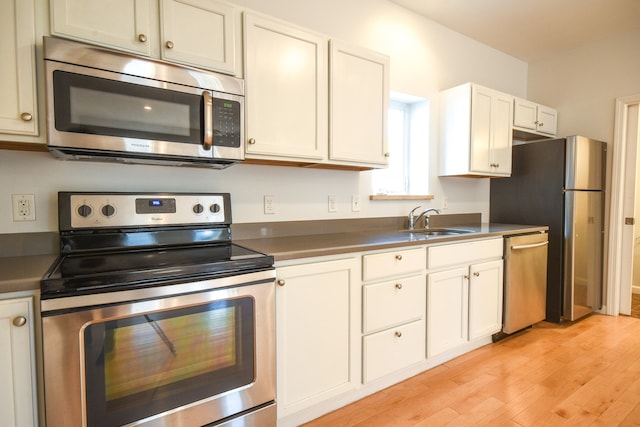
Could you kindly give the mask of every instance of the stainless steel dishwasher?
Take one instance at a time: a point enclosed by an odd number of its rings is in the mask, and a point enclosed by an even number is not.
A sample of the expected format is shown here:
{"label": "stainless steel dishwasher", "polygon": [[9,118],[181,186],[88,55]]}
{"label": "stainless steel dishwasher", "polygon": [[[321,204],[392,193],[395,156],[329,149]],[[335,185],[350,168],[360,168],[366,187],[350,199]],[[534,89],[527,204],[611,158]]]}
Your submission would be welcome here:
{"label": "stainless steel dishwasher", "polygon": [[548,233],[534,233],[529,234],[517,235],[505,238],[505,266],[503,328],[503,334],[510,334],[532,325],[546,318],[547,259],[548,253]]}

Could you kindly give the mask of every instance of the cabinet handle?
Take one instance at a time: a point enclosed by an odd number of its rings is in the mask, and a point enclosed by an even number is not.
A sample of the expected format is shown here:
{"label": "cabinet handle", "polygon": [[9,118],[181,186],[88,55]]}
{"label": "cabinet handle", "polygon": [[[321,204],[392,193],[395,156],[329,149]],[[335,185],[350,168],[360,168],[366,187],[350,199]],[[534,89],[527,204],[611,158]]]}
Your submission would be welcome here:
{"label": "cabinet handle", "polygon": [[23,326],[27,323],[27,319],[23,316],[19,316],[15,318],[14,318],[12,322],[14,326],[18,327],[22,327]]}
{"label": "cabinet handle", "polygon": [[171,41],[167,41],[165,44],[166,48],[169,49],[173,49],[174,47],[174,43]]}
{"label": "cabinet handle", "polygon": [[143,43],[145,43],[147,40],[147,36],[144,34],[139,34],[138,36],[138,40]]}
{"label": "cabinet handle", "polygon": [[33,119],[32,114],[28,113],[29,112],[25,112],[20,115],[20,116],[23,121],[28,122],[32,120]]}
{"label": "cabinet handle", "polygon": [[250,138],[248,141],[248,143],[252,145],[256,144],[256,142],[255,138]]}
{"label": "cabinet handle", "polygon": [[284,286],[286,283],[284,279],[278,279],[276,283],[280,286]]}
{"label": "cabinet handle", "polygon": [[399,254],[395,256],[395,259],[399,261],[403,260],[402,259],[402,256],[403,255]]}
{"label": "cabinet handle", "polygon": [[402,335],[403,334],[399,331],[397,331],[393,334],[398,338],[400,338]]}
{"label": "cabinet handle", "polygon": [[396,289],[401,290],[403,287],[404,286],[400,283],[396,283],[395,286]]}

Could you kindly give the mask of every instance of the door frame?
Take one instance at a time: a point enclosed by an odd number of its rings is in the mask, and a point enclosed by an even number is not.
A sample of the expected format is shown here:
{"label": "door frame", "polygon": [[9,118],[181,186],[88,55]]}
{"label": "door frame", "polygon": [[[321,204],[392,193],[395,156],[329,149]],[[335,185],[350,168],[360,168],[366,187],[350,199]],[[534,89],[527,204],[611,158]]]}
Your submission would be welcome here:
{"label": "door frame", "polygon": [[[635,182],[628,182],[627,174],[634,172],[628,168],[635,169],[636,163],[635,159],[636,153],[637,137],[633,142],[629,135],[629,111],[633,106],[640,105],[640,94],[616,98],[615,115],[614,144],[612,148],[613,162],[611,177],[611,196],[608,255],[606,304],[605,313],[609,315],[630,314],[631,298],[630,262],[632,258],[633,248],[633,239],[625,239],[625,216],[633,217],[634,196],[629,200],[627,193],[630,189],[635,188]],[[634,155],[634,161],[630,166],[626,155]]]}

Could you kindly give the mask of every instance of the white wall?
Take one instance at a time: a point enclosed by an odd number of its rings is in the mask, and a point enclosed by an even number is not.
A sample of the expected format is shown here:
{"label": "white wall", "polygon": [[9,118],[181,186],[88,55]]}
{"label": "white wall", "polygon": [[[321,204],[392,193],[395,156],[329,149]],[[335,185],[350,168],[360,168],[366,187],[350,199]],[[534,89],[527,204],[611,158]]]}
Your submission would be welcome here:
{"label": "white wall", "polygon": [[580,48],[533,63],[529,63],[528,98],[553,107],[559,110],[558,135],[578,134],[612,143],[614,134],[614,113],[616,98],[640,93],[640,30],[612,38],[596,42]]}
{"label": "white wall", "polygon": [[[13,233],[57,230],[56,195],[58,191],[227,191],[232,193],[234,223],[291,220],[389,216],[405,215],[417,202],[370,202],[370,172],[315,170],[280,167],[237,165],[223,171],[154,166],[120,165],[79,162],[64,162],[53,159],[49,154],[0,150],[0,233]],[[333,37],[388,54],[391,59],[391,90],[431,99],[431,124],[437,124],[437,91],[471,81],[525,98],[527,87],[527,64],[447,29],[406,10],[386,0],[326,0],[321,2],[309,0],[234,0],[238,6],[252,9]],[[432,126],[430,138],[430,193],[436,196],[434,201],[421,203],[426,207],[441,207],[444,195],[448,198],[448,213],[481,212],[487,219],[489,179],[437,178],[437,128]],[[12,221],[10,206],[11,194],[32,193],[36,195],[37,221],[18,223]],[[265,194],[275,195],[276,215],[263,215],[262,198]],[[360,212],[352,213],[350,209],[351,194],[360,194],[363,204]],[[337,195],[338,212],[327,213],[327,198],[328,194]]]}

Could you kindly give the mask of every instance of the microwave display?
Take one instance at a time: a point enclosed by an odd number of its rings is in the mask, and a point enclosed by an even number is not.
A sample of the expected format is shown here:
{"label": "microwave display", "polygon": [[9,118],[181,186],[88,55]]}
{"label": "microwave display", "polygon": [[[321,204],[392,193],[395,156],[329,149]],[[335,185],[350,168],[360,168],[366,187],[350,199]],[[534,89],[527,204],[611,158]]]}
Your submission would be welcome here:
{"label": "microwave display", "polygon": [[240,102],[218,98],[213,98],[213,126],[214,138],[216,141],[216,145],[231,147],[239,147],[241,142],[240,127],[240,113],[241,107]]}

